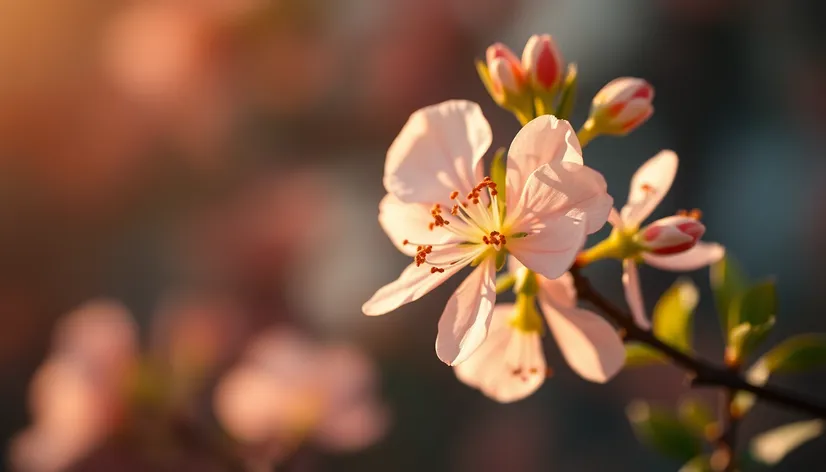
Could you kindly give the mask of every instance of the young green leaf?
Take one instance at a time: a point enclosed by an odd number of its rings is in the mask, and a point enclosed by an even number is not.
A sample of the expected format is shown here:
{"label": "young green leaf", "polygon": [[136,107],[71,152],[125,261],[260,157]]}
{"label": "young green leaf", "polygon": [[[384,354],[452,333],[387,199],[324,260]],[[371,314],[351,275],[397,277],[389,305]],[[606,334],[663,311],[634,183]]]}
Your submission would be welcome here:
{"label": "young green leaf", "polygon": [[819,419],[791,423],[760,434],[752,440],[750,446],[750,452],[756,460],[770,466],[777,464],[787,455],[798,447],[823,433],[824,427],[824,421]]}
{"label": "young green leaf", "polygon": [[731,256],[727,255],[723,259],[711,265],[710,270],[710,275],[711,283],[723,332],[726,337],[731,329],[739,323],[739,320],[732,325],[728,320],[730,306],[735,298],[740,296],[745,290],[748,285],[748,279]]}
{"label": "young green leaf", "polygon": [[672,412],[651,406],[647,403],[642,401],[634,401],[626,409],[627,415],[637,437],[640,441],[662,454],[683,462],[689,461],[701,452],[700,440],[689,427],[682,423]]}
{"label": "young green leaf", "polygon": [[699,299],[698,289],[689,279],[680,279],[662,295],[654,309],[652,322],[654,334],[669,345],[684,352],[691,351],[692,331],[692,318]]}
{"label": "young green leaf", "polygon": [[826,364],[826,334],[803,334],[787,339],[772,349],[763,356],[766,366],[771,373],[781,373],[805,371]]}
{"label": "young green leaf", "polygon": [[758,283],[748,288],[738,300],[739,315],[738,324],[743,323],[749,323],[755,326],[764,324],[772,317],[776,315],[777,308],[776,289],[775,281],[771,280]]}
{"label": "young green leaf", "polygon": [[688,397],[682,400],[678,407],[678,416],[683,423],[691,428],[698,436],[705,437],[710,428],[715,424],[715,416],[706,403],[696,398]]}
{"label": "young green leaf", "polygon": [[625,344],[626,352],[626,356],[625,367],[638,367],[659,364],[667,364],[667,358],[658,351],[644,344],[635,342],[631,342]]}
{"label": "young green leaf", "polygon": [[738,365],[762,343],[774,327],[775,319],[773,316],[760,325],[753,325],[749,322],[745,322],[735,327],[730,331],[729,336],[728,344],[726,348],[726,361],[728,365]]}

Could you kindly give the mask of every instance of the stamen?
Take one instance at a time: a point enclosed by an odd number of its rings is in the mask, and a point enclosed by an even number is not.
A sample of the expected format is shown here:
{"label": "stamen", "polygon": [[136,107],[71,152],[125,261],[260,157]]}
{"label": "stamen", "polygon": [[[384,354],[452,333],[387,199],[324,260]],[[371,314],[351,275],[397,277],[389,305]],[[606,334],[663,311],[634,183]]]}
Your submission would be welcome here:
{"label": "stamen", "polygon": [[680,210],[675,214],[678,216],[686,217],[700,221],[699,220],[702,218],[703,214],[701,210],[695,208],[689,211],[687,210]]}
{"label": "stamen", "polygon": [[642,191],[648,194],[650,194],[655,193],[655,189],[652,185],[647,183],[643,183],[640,187]]}

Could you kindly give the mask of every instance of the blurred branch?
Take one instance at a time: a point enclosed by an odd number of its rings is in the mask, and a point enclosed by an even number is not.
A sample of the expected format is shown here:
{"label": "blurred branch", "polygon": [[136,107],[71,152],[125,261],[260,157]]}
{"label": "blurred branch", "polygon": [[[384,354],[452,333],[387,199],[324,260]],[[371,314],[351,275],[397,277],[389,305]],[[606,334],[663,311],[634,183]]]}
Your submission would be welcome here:
{"label": "blurred branch", "polygon": [[582,275],[579,267],[574,266],[571,271],[579,299],[590,302],[608,318],[616,322],[625,332],[625,340],[643,343],[659,351],[668,357],[677,365],[690,372],[692,386],[698,387],[703,386],[724,387],[733,391],[747,391],[766,401],[805,412],[813,416],[826,419],[826,406],[782,388],[774,386],[757,386],[748,382],[738,373],[711,363],[678,350],[660,340],[649,330],[643,329],[634,323],[631,314],[620,308],[597,291],[586,277]]}

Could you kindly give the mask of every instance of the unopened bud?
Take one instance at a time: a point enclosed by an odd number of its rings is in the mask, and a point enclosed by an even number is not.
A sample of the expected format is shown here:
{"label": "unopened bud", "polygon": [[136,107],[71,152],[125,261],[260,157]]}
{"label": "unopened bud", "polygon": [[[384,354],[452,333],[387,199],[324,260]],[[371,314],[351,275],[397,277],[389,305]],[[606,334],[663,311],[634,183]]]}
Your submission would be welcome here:
{"label": "unopened bud", "polygon": [[599,134],[612,135],[625,135],[647,120],[653,113],[652,101],[654,96],[653,87],[643,79],[626,77],[613,80],[601,89],[594,98],[592,103],[590,120]]}
{"label": "unopened bud", "polygon": [[525,88],[525,74],[518,59],[508,47],[500,43],[497,43],[488,47],[486,54],[486,59],[494,94],[494,98],[497,102],[502,103],[507,99],[506,93],[515,95],[523,93]]}
{"label": "unopened bud", "polygon": [[636,237],[637,243],[651,253],[662,255],[668,255],[683,252],[694,247],[705,231],[705,226],[698,220],[689,216],[682,216],[678,215],[657,220],[639,231]]}
{"label": "unopened bud", "polygon": [[522,60],[522,67],[533,88],[542,91],[550,91],[561,83],[563,68],[563,59],[555,43],[550,35],[544,34],[542,35],[533,35],[528,41],[523,51]]}

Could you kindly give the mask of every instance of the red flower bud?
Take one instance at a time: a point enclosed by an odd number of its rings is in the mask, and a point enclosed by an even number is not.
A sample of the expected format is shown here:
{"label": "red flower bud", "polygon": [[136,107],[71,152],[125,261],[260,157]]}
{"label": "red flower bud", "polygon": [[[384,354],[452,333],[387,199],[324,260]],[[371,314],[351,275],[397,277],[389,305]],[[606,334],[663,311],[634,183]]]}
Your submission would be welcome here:
{"label": "red flower bud", "polygon": [[591,115],[601,134],[624,135],[637,127],[649,118],[653,113],[652,101],[654,96],[653,87],[643,79],[626,77],[613,80],[599,91],[592,101]]}
{"label": "red flower bud", "polygon": [[639,243],[649,252],[660,255],[668,255],[683,252],[694,247],[705,231],[705,226],[698,220],[689,216],[678,215],[664,218],[654,222],[639,231],[637,238]]}
{"label": "red flower bud", "polygon": [[518,59],[508,47],[500,43],[489,46],[486,53],[486,59],[491,81],[495,93],[500,97],[494,97],[499,99],[503,97],[506,91],[515,94],[519,94],[523,92],[525,85],[525,74]]}
{"label": "red flower bud", "polygon": [[555,43],[550,35],[545,34],[541,35],[533,35],[528,41],[523,51],[522,60],[522,66],[526,74],[534,88],[539,89],[549,90],[558,85],[562,81],[563,63],[563,59]]}

